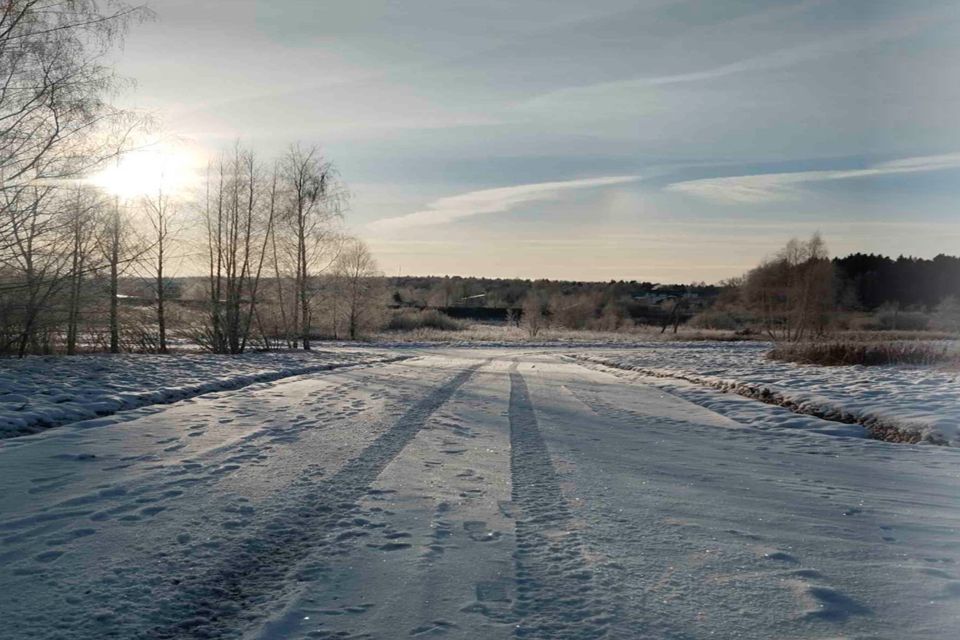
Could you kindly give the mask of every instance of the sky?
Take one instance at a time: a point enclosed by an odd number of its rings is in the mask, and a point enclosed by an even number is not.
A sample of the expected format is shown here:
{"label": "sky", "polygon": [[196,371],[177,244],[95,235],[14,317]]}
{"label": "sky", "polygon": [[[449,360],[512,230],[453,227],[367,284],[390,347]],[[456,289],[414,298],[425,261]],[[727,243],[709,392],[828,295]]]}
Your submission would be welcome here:
{"label": "sky", "polygon": [[119,72],[137,81],[120,103],[155,115],[166,140],[197,158],[227,148],[238,139],[269,157],[295,142],[318,145],[337,166],[352,195],[344,223],[367,242],[387,275],[465,275],[586,280],[717,281],[740,274],[793,237],[820,231],[836,256],[856,251],[923,256],[960,253],[960,4],[952,0],[702,0],[598,0],[153,0],[157,20],[133,27],[116,59]]}

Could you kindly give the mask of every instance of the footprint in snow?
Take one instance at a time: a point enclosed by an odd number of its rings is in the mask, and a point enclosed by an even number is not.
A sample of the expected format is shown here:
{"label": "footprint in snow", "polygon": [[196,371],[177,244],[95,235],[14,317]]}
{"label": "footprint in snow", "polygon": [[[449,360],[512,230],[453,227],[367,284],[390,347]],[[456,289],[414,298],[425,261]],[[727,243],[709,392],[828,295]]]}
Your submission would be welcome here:
{"label": "footprint in snow", "polygon": [[780,551],[769,553],[764,554],[764,558],[771,560],[793,564],[799,564],[799,560],[794,556],[788,553]]}
{"label": "footprint in snow", "polygon": [[463,526],[469,537],[473,540],[479,542],[489,542],[497,540],[501,537],[501,533],[487,529],[486,521],[466,521]]}
{"label": "footprint in snow", "polygon": [[833,588],[822,586],[808,586],[805,592],[815,604],[815,608],[806,612],[805,617],[835,622],[843,622],[853,615],[867,615],[872,614],[872,610],[843,593]]}
{"label": "footprint in snow", "polygon": [[46,564],[52,562],[56,560],[63,555],[64,552],[59,550],[52,550],[38,554],[33,558],[37,562]]}
{"label": "footprint in snow", "polygon": [[815,580],[823,577],[821,573],[814,569],[798,569],[800,570],[793,571],[790,575],[798,578]]}
{"label": "footprint in snow", "polygon": [[413,547],[411,544],[398,542],[391,542],[381,545],[374,545],[372,544],[367,546],[374,548],[384,551],[394,551],[406,549]]}
{"label": "footprint in snow", "polygon": [[54,539],[50,539],[45,543],[49,546],[58,546],[69,543],[74,540],[92,535],[96,533],[96,530],[91,528],[82,528],[68,531],[63,535]]}

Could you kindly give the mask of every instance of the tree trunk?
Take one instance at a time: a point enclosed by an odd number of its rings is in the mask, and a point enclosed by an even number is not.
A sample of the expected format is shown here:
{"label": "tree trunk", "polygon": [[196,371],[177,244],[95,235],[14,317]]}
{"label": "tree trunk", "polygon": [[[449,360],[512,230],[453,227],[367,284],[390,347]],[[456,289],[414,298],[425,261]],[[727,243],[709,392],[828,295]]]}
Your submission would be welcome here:
{"label": "tree trunk", "polygon": [[27,349],[33,337],[34,327],[37,313],[36,306],[36,301],[32,282],[31,284],[30,294],[26,311],[23,330],[18,349],[18,358],[22,358],[26,356]]}
{"label": "tree trunk", "polygon": [[[159,352],[165,355],[168,351],[166,337],[165,310],[164,254],[164,236],[166,232],[164,214],[160,212],[159,219],[160,231],[158,235],[157,276],[157,315],[159,339]],[[161,201],[160,206],[163,206]]]}
{"label": "tree trunk", "polygon": [[301,322],[302,338],[302,345],[304,350],[310,350],[310,317],[309,300],[307,286],[307,270],[305,241],[303,238],[300,242],[300,257],[299,292],[302,318]]}
{"label": "tree trunk", "polygon": [[80,254],[81,250],[79,236],[79,232],[76,233],[74,247],[74,252],[71,265],[72,271],[71,285],[69,302],[67,334],[67,355],[76,355],[78,333],[79,311],[79,301],[82,282],[82,278],[83,262]]}
{"label": "tree trunk", "polygon": [[119,339],[118,296],[118,238],[115,237],[110,260],[110,303],[109,312],[110,334],[110,352],[115,354],[120,352]]}

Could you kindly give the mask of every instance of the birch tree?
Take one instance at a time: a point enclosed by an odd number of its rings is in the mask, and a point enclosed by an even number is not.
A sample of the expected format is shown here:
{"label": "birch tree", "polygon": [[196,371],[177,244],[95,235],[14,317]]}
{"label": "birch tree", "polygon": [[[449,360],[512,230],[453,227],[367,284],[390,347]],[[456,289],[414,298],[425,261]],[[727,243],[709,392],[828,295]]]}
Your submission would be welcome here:
{"label": "birch tree", "polygon": [[97,224],[103,203],[103,197],[93,189],[77,186],[74,191],[68,214],[68,220],[70,244],[70,265],[67,319],[66,351],[68,355],[75,355],[77,351],[81,311],[81,307],[84,301],[84,285],[90,273],[96,270],[99,263],[95,253]]}
{"label": "birch tree", "polygon": [[332,163],[324,159],[317,147],[304,149],[297,144],[288,151],[281,164],[283,187],[287,202],[282,214],[288,258],[292,256],[294,291],[297,307],[294,317],[294,333],[298,334],[304,351],[311,349],[312,317],[312,280],[328,268],[336,258],[334,250],[337,233],[334,223],[340,216],[345,194]]}
{"label": "birch tree", "polygon": [[384,307],[385,290],[382,280],[382,275],[377,268],[376,262],[366,245],[358,239],[351,239],[346,241],[336,261],[334,275],[338,283],[339,295],[349,338],[353,340],[358,339],[363,331],[375,325]]}
{"label": "birch tree", "polygon": [[215,177],[208,174],[206,203],[203,214],[207,238],[208,286],[210,299],[209,322],[202,339],[207,347],[217,353],[242,353],[246,348],[255,313],[260,281],[272,232],[277,197],[275,185],[268,186],[253,152],[244,149],[238,144],[229,158],[221,156]]}
{"label": "birch tree", "polygon": [[150,226],[149,248],[148,253],[150,270],[155,292],[155,307],[157,324],[158,352],[168,353],[166,311],[169,250],[172,242],[176,241],[179,228],[175,210],[169,196],[160,187],[155,197],[144,198],[143,208]]}

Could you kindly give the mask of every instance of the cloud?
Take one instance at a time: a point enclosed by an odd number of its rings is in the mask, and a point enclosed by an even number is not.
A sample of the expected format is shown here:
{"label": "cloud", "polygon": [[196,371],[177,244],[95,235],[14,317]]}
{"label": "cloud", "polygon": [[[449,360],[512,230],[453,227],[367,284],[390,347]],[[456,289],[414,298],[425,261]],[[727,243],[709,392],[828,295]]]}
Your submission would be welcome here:
{"label": "cloud", "polygon": [[672,183],[664,189],[722,203],[741,204],[760,203],[788,199],[798,195],[798,186],[807,183],[839,180],[960,168],[960,152],[941,155],[914,157],[879,163],[863,169],[845,170],[833,170],[747,175],[701,179]]}
{"label": "cloud", "polygon": [[594,178],[529,184],[474,191],[439,199],[428,205],[426,209],[401,216],[377,220],[367,225],[368,229],[375,231],[389,231],[412,227],[437,225],[479,215],[507,211],[519,205],[531,202],[557,199],[567,191],[608,186],[633,182],[639,179],[639,176],[613,176]]}
{"label": "cloud", "polygon": [[941,13],[930,13],[853,30],[815,41],[765,52],[728,63],[687,72],[664,75],[637,77],[563,88],[536,96],[518,106],[522,108],[555,108],[557,103],[581,99],[588,104],[609,94],[616,95],[620,92],[655,87],[705,82],[737,75],[777,70],[828,57],[858,52],[892,41],[902,40],[912,36],[937,20]]}

